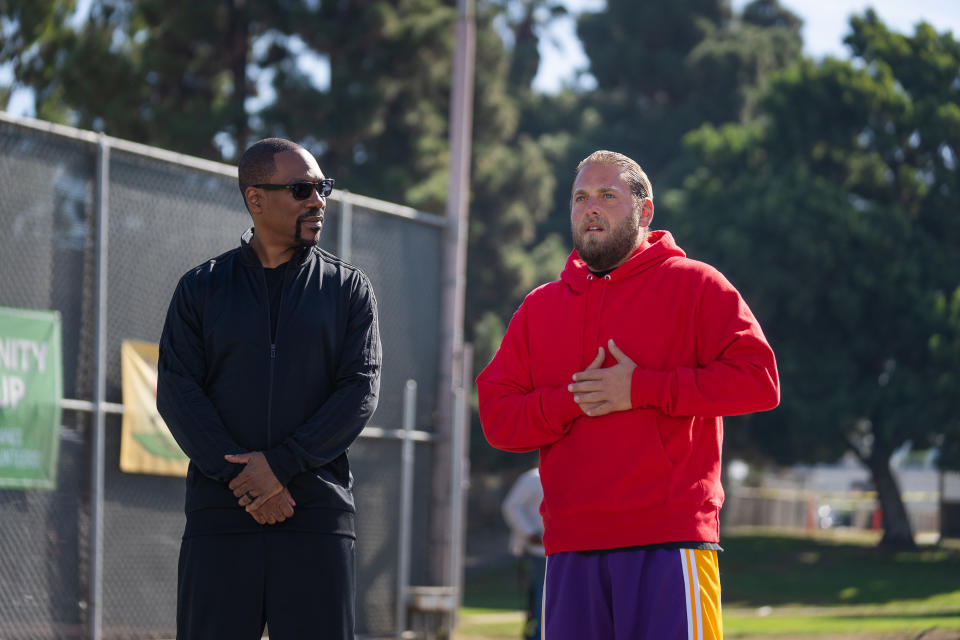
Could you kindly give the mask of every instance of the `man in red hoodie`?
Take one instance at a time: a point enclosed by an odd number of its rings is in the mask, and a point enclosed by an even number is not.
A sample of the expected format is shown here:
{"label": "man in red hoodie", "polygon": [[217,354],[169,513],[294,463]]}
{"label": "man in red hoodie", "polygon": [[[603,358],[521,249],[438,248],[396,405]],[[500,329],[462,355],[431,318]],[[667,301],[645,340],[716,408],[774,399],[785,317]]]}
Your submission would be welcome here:
{"label": "man in red hoodie", "polygon": [[637,163],[618,153],[598,150],[579,164],[572,191],[571,222],[574,248],[558,281],[541,286],[528,295],[512,319],[497,354],[477,379],[484,436],[494,447],[519,453],[539,449],[543,493],[544,546],[548,557],[544,598],[544,639],[549,640],[599,639],[708,640],[722,637],[718,564],[722,416],[769,410],[779,404],[779,384],[774,355],[750,309],[730,283],[711,266],[687,258],[668,231],[649,231],[654,209],[650,181]]}

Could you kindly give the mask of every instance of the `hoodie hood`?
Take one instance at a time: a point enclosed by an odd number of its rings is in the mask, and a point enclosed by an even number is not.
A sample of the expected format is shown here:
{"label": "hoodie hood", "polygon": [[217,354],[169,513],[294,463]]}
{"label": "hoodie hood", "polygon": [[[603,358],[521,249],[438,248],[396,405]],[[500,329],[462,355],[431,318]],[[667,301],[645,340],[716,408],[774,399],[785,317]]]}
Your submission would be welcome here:
{"label": "hoodie hood", "polygon": [[[647,244],[638,248],[628,260],[610,272],[609,276],[612,281],[624,280],[634,276],[672,257],[685,257],[685,253],[677,244],[669,231],[659,230],[650,233],[647,239]],[[581,293],[586,289],[588,277],[592,275],[586,264],[574,249],[568,257],[566,264],[561,274],[561,280],[569,286],[574,292]]]}

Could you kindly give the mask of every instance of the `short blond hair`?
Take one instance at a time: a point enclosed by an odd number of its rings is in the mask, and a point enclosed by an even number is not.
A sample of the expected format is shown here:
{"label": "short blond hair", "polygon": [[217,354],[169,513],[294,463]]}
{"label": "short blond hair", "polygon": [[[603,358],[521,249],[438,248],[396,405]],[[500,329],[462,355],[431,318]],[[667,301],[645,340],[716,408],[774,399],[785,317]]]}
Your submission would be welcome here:
{"label": "short blond hair", "polygon": [[622,169],[626,174],[625,179],[637,204],[645,198],[653,199],[653,192],[650,180],[638,163],[632,159],[620,153],[606,150],[597,150],[584,159],[577,165],[576,174],[580,172],[584,166],[591,164],[611,165]]}

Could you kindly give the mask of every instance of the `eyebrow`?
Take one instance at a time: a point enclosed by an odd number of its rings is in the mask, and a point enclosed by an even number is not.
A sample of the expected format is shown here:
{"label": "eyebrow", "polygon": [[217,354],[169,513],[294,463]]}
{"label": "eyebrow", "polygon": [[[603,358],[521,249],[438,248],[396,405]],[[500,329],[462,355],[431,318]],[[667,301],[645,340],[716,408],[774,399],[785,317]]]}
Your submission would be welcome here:
{"label": "eyebrow", "polygon": [[[620,191],[619,187],[612,185],[607,186],[602,186],[597,189],[601,192],[614,191]],[[586,193],[586,189],[580,188],[573,192],[574,196],[581,193]]]}
{"label": "eyebrow", "polygon": [[328,178],[325,176],[318,178],[314,178],[299,176],[291,178],[287,181],[287,184],[291,185],[303,182],[307,182],[316,183]]}

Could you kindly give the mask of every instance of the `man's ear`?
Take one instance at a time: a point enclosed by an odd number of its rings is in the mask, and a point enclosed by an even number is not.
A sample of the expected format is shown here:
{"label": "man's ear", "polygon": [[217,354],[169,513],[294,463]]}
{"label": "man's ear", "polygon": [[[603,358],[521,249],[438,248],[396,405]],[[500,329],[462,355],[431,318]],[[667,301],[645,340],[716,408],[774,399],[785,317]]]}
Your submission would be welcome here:
{"label": "man's ear", "polygon": [[250,186],[245,189],[244,194],[245,203],[248,210],[252,215],[262,212],[262,204],[263,192],[255,187]]}
{"label": "man's ear", "polygon": [[652,221],[654,214],[654,205],[651,198],[644,198],[641,203],[640,220],[640,227],[649,227]]}

